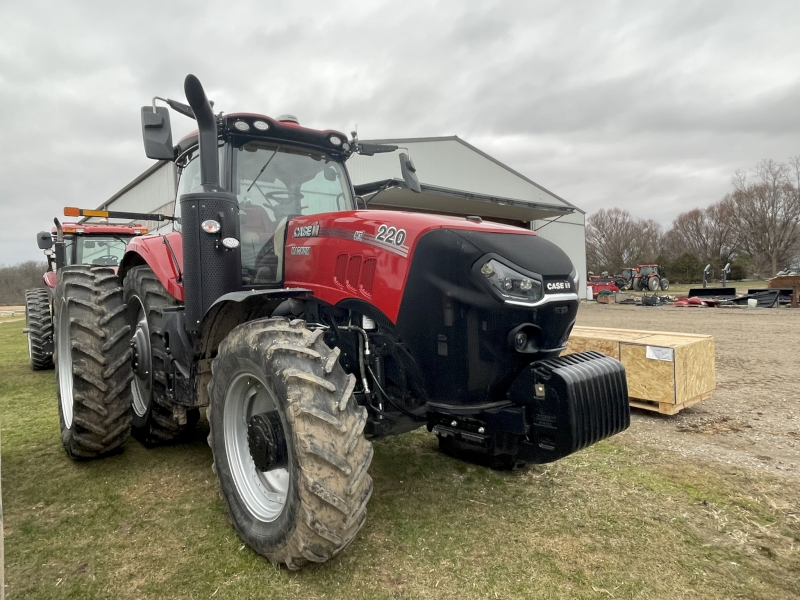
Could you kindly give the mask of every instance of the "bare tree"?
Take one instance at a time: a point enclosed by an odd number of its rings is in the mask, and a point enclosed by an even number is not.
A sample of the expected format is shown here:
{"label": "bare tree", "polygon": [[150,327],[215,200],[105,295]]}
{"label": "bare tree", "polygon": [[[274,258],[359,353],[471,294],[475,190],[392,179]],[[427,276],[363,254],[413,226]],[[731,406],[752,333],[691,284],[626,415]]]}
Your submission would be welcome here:
{"label": "bare tree", "polygon": [[28,261],[12,266],[0,266],[0,305],[21,305],[25,303],[25,290],[44,287],[42,276],[47,268],[47,263]]}
{"label": "bare tree", "polygon": [[800,249],[800,157],[794,157],[788,163],[778,163],[770,159],[762,161],[755,169],[755,182],[749,181],[746,173],[737,172],[733,179],[734,191],[731,197],[735,216],[738,223],[740,245],[752,256],[756,268],[764,274],[774,275],[779,269],[790,264]]}
{"label": "bare tree", "polygon": [[674,221],[671,229],[665,239],[669,255],[674,258],[686,252],[691,253],[702,261],[708,261],[719,267],[732,260],[737,248],[737,230],[733,200],[728,195],[722,200],[704,209],[696,209],[680,214]]}
{"label": "bare tree", "polygon": [[613,273],[619,273],[622,268],[644,262],[652,262],[658,254],[661,245],[662,231],[661,226],[653,220],[644,220],[633,217],[628,211],[617,208],[602,209],[588,218],[586,228],[587,262],[589,270],[596,272],[607,270]]}

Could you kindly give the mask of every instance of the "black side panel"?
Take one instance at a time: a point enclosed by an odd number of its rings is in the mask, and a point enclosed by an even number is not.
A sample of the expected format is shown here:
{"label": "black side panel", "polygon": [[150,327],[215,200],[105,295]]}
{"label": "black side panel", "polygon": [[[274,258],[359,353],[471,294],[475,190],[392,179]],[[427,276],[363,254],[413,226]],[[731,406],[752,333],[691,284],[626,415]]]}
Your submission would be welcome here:
{"label": "black side panel", "polygon": [[[228,237],[240,239],[239,209],[236,195],[220,192],[199,192],[183,194],[180,199],[181,208],[186,324],[188,330],[197,331],[208,308],[223,294],[240,290],[242,285],[241,255],[239,249],[229,250],[223,247],[219,240]],[[209,234],[200,229],[201,222],[211,219],[221,222],[222,228],[218,234]]]}

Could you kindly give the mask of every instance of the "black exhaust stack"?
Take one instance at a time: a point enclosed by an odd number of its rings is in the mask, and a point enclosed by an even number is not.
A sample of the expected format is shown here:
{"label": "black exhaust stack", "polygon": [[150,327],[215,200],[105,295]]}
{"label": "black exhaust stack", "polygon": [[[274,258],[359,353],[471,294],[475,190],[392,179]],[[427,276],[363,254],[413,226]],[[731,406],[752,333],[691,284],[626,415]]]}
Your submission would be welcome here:
{"label": "black exhaust stack", "polygon": [[[198,78],[191,74],[186,77],[184,87],[187,100],[193,111],[198,124],[201,177],[201,187],[180,197],[183,255],[186,328],[191,331],[198,331],[205,313],[214,301],[224,294],[240,290],[242,286],[241,252],[239,247],[230,250],[222,244],[222,240],[228,238],[240,239],[239,208],[236,196],[220,187],[217,124],[210,103]],[[207,220],[217,221],[221,227],[217,233],[206,233],[200,225]]]}

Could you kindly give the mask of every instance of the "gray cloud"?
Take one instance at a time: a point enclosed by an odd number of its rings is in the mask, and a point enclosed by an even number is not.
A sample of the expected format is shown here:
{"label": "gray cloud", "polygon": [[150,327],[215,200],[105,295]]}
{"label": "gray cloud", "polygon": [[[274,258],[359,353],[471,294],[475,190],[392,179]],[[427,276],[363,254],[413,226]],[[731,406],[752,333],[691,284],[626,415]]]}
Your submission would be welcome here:
{"label": "gray cloud", "polygon": [[[667,225],[679,212],[716,201],[730,189],[730,176],[768,156],[780,160],[800,152],[800,79],[796,24],[800,19],[800,5],[788,0],[757,4],[746,2],[660,3],[458,2],[330,4],[311,0],[284,4],[249,1],[226,4],[145,1],[123,5],[99,1],[11,2],[0,5],[4,34],[0,40],[0,153],[0,199],[7,230],[0,248],[0,265],[42,257],[32,240],[35,232],[48,226],[64,205],[96,206],[149,166],[141,148],[138,109],[155,95],[180,98],[184,74],[192,72],[202,78],[219,110],[298,114],[305,125],[347,131],[356,123],[362,137],[458,135],[588,211],[616,205]],[[193,123],[177,114],[173,119],[176,138],[190,131]]]}

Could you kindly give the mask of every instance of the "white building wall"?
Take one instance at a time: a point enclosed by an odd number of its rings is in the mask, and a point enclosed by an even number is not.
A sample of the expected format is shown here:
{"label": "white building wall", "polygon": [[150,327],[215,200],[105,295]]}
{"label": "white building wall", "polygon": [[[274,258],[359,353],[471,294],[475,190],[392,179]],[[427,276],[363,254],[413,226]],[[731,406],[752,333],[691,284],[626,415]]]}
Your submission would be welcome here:
{"label": "white building wall", "polygon": [[[580,276],[580,291],[586,291],[587,271],[585,241],[585,213],[576,212],[555,221],[532,221],[532,228],[543,238],[553,242],[566,252]],[[582,297],[585,295],[578,292]]]}

